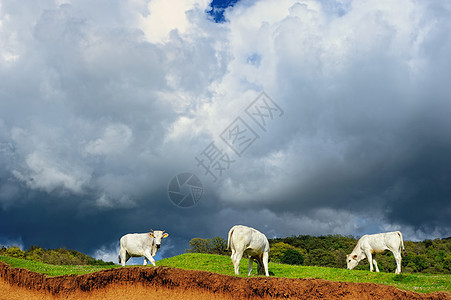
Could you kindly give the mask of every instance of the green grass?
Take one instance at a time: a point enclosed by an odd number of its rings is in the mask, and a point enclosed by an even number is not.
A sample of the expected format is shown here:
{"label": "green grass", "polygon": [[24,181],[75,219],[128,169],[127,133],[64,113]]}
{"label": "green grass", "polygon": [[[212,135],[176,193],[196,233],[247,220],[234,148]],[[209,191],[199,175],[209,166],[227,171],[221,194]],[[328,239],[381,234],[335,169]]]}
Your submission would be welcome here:
{"label": "green grass", "polygon": [[[380,273],[364,271],[319,267],[295,266],[273,263],[269,262],[269,270],[272,276],[292,278],[317,278],[335,281],[352,282],[368,282],[389,285],[405,290],[409,290],[424,293],[428,293],[438,291],[446,291],[451,294],[451,275],[419,274],[408,274],[404,273],[399,275],[392,273]],[[164,259],[157,261],[157,266],[165,266],[191,270],[202,270],[221,274],[234,276],[233,266],[229,256],[224,256],[207,254],[191,253]],[[90,273],[101,270],[120,267],[121,266],[69,266],[51,265],[22,259],[0,256],[0,260],[15,268],[25,268],[31,271],[45,274],[49,276],[70,275],[76,275]],[[240,277],[247,277],[248,259],[242,259],[240,266]],[[254,269],[251,276],[257,276],[256,265],[254,262]]]}
{"label": "green grass", "polygon": [[119,266],[112,265],[110,266],[103,266],[81,265],[54,265],[28,260],[22,259],[3,256],[0,256],[0,261],[2,261],[14,268],[24,268],[34,272],[41,273],[49,276],[72,275],[78,275],[90,273],[106,269],[114,268]]}
{"label": "green grass", "polygon": [[[409,290],[424,293],[428,293],[438,291],[444,291],[451,292],[451,275],[421,274],[404,274],[396,275],[393,273],[378,273],[374,272],[310,266],[296,266],[274,263],[269,262],[269,270],[272,275],[277,277],[296,278],[313,278],[324,279],[333,281],[354,282],[365,282],[389,285],[405,290]],[[157,265],[182,268],[192,270],[202,270],[227,275],[234,275],[234,272],[230,257],[226,256],[194,253],[190,253],[164,259],[157,262]],[[242,259],[240,265],[240,277],[247,277],[248,267],[248,259]],[[254,263],[254,269],[251,276],[257,276],[256,263]]]}

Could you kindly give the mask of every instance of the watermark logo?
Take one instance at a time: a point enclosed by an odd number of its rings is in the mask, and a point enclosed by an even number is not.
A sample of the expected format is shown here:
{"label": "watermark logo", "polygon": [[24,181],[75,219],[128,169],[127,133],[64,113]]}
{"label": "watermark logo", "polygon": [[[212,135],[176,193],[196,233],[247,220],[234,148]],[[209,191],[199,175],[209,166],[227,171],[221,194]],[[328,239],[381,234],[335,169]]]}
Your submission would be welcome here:
{"label": "watermark logo", "polygon": [[240,156],[260,137],[241,117],[237,117],[221,134],[220,137],[236,154]]}
{"label": "watermark logo", "polygon": [[255,121],[260,128],[265,132],[267,131],[267,125],[271,122],[277,117],[283,116],[284,112],[267,94],[263,92],[245,109],[246,114]]}
{"label": "watermark logo", "polygon": [[[197,167],[203,170],[203,175],[208,176],[214,183],[228,171],[257,140],[261,138],[259,134],[266,134],[269,125],[277,118],[283,117],[284,111],[265,93],[263,92],[244,110],[245,114],[241,114],[235,118],[233,122],[223,130],[219,137],[224,144],[225,148],[217,145],[213,141],[206,146],[199,154],[194,157]],[[168,186],[168,191],[169,199],[176,205],[180,207],[190,207],[195,205],[201,198],[204,192],[201,182],[197,176],[191,173],[182,173],[172,178]]]}
{"label": "watermark logo", "polygon": [[229,155],[215,145],[212,141],[199,155],[194,158],[197,162],[197,167],[202,167],[205,171],[204,175],[208,175],[212,177],[214,182],[217,182],[218,177],[222,176],[223,172],[229,169],[231,165],[235,160],[230,159]]}
{"label": "watermark logo", "polygon": [[193,206],[201,199],[203,192],[203,186],[199,178],[195,175],[191,173],[180,173],[172,178],[168,185],[168,195],[173,204],[179,207],[189,207]]}

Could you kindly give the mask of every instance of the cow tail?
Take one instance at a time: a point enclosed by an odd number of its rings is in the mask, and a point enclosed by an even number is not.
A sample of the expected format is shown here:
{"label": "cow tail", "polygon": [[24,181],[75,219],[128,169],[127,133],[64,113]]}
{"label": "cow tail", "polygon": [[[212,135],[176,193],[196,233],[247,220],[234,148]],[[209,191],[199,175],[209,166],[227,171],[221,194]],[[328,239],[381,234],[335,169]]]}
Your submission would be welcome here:
{"label": "cow tail", "polygon": [[234,230],[233,231],[233,227],[229,232],[228,236],[227,249],[227,250],[230,249],[231,238]]}
{"label": "cow tail", "polygon": [[398,236],[399,235],[401,243],[401,245],[404,255],[407,256],[408,254],[406,250],[405,249],[403,241],[402,233],[399,231],[397,231]]}

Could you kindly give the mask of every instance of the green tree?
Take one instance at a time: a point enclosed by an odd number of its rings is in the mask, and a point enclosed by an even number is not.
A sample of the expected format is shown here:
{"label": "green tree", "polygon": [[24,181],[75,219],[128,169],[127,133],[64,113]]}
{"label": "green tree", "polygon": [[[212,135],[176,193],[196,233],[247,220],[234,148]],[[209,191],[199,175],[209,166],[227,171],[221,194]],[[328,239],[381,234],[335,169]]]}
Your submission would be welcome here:
{"label": "green tree", "polygon": [[44,249],[38,246],[31,246],[26,252],[26,259],[57,265],[111,265],[115,263],[109,262],[105,262],[102,260],[98,260],[75,250],[66,249],[62,248],[54,249]]}
{"label": "green tree", "polygon": [[213,254],[227,255],[229,252],[227,249],[227,241],[220,237],[215,237],[211,239],[211,244],[212,248],[211,250]]}
{"label": "green tree", "polygon": [[215,254],[226,255],[231,252],[227,249],[227,242],[223,238],[219,237],[215,237],[210,239],[193,238],[189,243],[189,249],[186,250],[187,253],[198,253]]}
{"label": "green tree", "polygon": [[270,260],[273,262],[281,263],[284,255],[287,250],[293,250],[297,249],[293,246],[289,244],[283,242],[279,242],[270,246]]}
{"label": "green tree", "polygon": [[333,250],[333,254],[335,259],[335,267],[340,268],[345,268],[347,267],[346,258],[346,253],[344,249],[340,248],[334,251]]}
{"label": "green tree", "polygon": [[284,253],[282,257],[281,262],[285,264],[296,265],[302,265],[304,261],[304,258],[300,252],[296,250],[292,249],[287,249]]}
{"label": "green tree", "polygon": [[[350,253],[355,246],[358,239],[350,236],[328,235],[319,237],[303,235],[284,238],[269,239],[271,247],[271,259],[276,262],[280,262],[286,249],[292,247],[301,252],[305,259],[304,264],[333,266],[341,268],[346,268],[345,255]],[[402,266],[403,272],[442,273],[451,273],[450,267],[451,263],[451,237],[443,239],[427,240],[420,242],[404,241],[405,248],[409,254],[402,259]],[[394,272],[396,266],[394,258],[392,253],[388,251],[385,253],[375,255],[380,270],[386,272]],[[356,268],[367,270],[369,265],[365,258]],[[318,252],[324,253],[325,257],[317,256]],[[333,265],[331,255],[334,257],[335,262]],[[285,246],[281,249],[280,244]]]}
{"label": "green tree", "polygon": [[42,257],[45,251],[45,250],[38,246],[31,246],[26,252],[26,258],[30,260],[42,262]]}
{"label": "green tree", "polygon": [[451,272],[451,253],[449,253],[445,255],[443,263],[443,268],[445,273],[450,274]]}
{"label": "green tree", "polygon": [[308,253],[305,263],[306,265],[319,266],[334,267],[336,264],[335,258],[333,254],[331,252],[324,249],[314,249],[309,252]]}
{"label": "green tree", "polygon": [[209,240],[208,239],[194,238],[190,240],[189,245],[190,248],[186,250],[186,252],[191,253],[210,253],[211,249],[211,244]]}
{"label": "green tree", "polygon": [[19,247],[15,246],[11,246],[6,249],[5,254],[7,256],[18,258],[25,258],[25,251],[21,250]]}

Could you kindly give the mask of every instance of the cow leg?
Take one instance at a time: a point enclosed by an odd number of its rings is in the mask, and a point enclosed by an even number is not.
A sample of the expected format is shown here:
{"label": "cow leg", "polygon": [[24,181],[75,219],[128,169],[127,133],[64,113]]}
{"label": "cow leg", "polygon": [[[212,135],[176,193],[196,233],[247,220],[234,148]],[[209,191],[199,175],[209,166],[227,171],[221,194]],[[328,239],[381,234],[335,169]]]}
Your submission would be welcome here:
{"label": "cow leg", "polygon": [[236,252],[233,248],[232,250],[231,259],[232,261],[232,263],[235,267],[235,260]]}
{"label": "cow leg", "polygon": [[401,259],[402,261],[401,253],[399,252],[393,252],[396,262],[397,266],[395,273],[396,274],[400,274],[401,272]]}
{"label": "cow leg", "polygon": [[261,258],[258,262],[257,267],[257,271],[258,275],[263,275],[264,270],[263,265],[261,261]]}
{"label": "cow leg", "polygon": [[127,259],[128,261],[127,257],[127,253],[125,249],[121,248],[120,252],[119,253],[120,258],[120,262],[122,266],[125,266]]}
{"label": "cow leg", "polygon": [[269,256],[269,252],[264,252],[263,255],[262,259],[263,261],[263,266],[265,271],[265,275],[268,276],[269,276],[268,265]]}
{"label": "cow leg", "polygon": [[366,254],[370,267],[370,272],[374,272],[373,271],[372,254],[371,253],[368,249],[368,251],[365,251],[365,256]]}
{"label": "cow leg", "polygon": [[156,267],[155,261],[151,255],[151,252],[148,250],[145,251],[145,256],[146,260],[145,258],[144,262],[145,264],[143,265],[147,264],[146,258],[149,262],[150,261],[154,267],[155,265]]}
{"label": "cow leg", "polygon": [[262,258],[263,256],[261,253],[260,255],[256,257],[257,265],[257,269],[258,275],[263,275],[263,270],[264,270]]}
{"label": "cow leg", "polygon": [[248,271],[248,275],[249,277],[253,269],[253,258],[251,257],[249,257],[249,266]]}
{"label": "cow leg", "polygon": [[143,266],[147,265],[148,261],[146,257],[144,257],[143,265],[145,265]]}
{"label": "cow leg", "polygon": [[373,260],[372,260],[376,270],[376,272],[380,272],[379,271],[376,259],[374,257]]}
{"label": "cow leg", "polygon": [[233,249],[232,248],[231,261],[232,259],[232,264],[234,264],[236,253],[237,252]]}
{"label": "cow leg", "polygon": [[262,275],[263,273],[263,268],[262,255],[260,255],[256,257],[257,265],[257,273],[258,275]]}
{"label": "cow leg", "polygon": [[156,266],[155,261],[152,256],[147,257],[146,255],[146,258],[144,262],[145,262],[144,265],[148,264],[147,263],[147,261],[150,261],[153,266]]}
{"label": "cow leg", "polygon": [[239,275],[239,267],[240,261],[242,257],[243,254],[241,252],[237,252],[236,251],[234,260],[232,259],[234,266],[234,270],[236,275]]}

